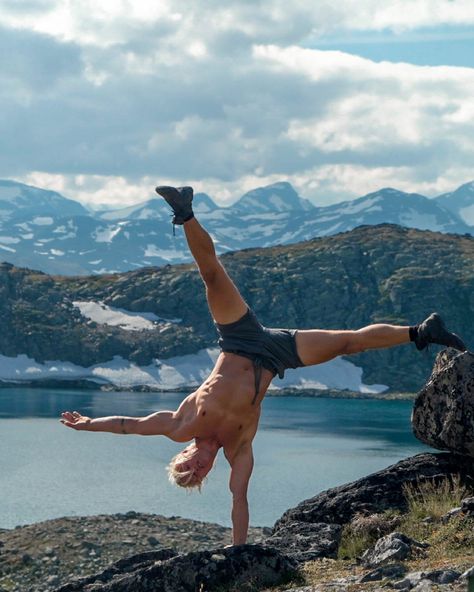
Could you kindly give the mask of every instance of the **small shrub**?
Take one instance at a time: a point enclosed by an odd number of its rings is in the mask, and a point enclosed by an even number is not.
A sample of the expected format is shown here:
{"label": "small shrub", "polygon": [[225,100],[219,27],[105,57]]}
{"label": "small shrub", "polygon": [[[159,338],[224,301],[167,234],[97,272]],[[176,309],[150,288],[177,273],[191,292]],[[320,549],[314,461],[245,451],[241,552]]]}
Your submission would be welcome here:
{"label": "small shrub", "polygon": [[362,554],[362,552],[371,546],[381,537],[395,530],[400,523],[400,518],[398,514],[390,510],[380,514],[364,515],[359,513],[353,518],[351,522],[344,527],[338,552],[338,558],[342,559],[347,558],[354,559]]}
{"label": "small shrub", "polygon": [[440,518],[453,508],[459,506],[463,498],[467,497],[469,493],[468,489],[462,485],[460,477],[455,475],[449,478],[446,478],[441,481],[431,480],[413,483],[404,484],[403,488],[403,492],[407,501],[408,509],[408,514],[405,520],[418,521],[426,517],[430,517],[436,520]]}

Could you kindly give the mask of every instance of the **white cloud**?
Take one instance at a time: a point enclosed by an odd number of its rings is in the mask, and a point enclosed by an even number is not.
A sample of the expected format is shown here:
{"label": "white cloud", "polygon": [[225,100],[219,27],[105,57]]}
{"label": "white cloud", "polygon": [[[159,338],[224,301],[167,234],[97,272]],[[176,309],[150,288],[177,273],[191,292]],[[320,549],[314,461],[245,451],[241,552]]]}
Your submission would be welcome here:
{"label": "white cloud", "polygon": [[199,43],[227,34],[239,33],[253,42],[278,43],[298,43],[308,35],[335,30],[406,30],[443,25],[465,25],[474,23],[474,5],[471,0],[392,0],[386,3],[375,0],[341,0],[336,3],[329,0],[319,0],[316,4],[309,0],[295,0],[289,4],[286,0],[267,0],[260,2],[240,1],[222,3],[215,0],[197,0],[191,3],[183,0],[163,0],[153,3],[142,0],[103,0],[99,3],[92,0],[42,0],[27,3],[10,0],[0,0],[0,13],[6,26],[27,28],[63,39],[102,46],[125,43],[136,38],[140,31],[149,35],[174,31],[174,36],[179,43],[186,39],[199,39]]}
{"label": "white cloud", "polygon": [[333,30],[414,29],[430,25],[474,22],[474,3],[461,0],[407,0],[385,3],[373,0],[342,0],[338,3],[276,0],[221,3],[216,0],[189,2],[165,0],[152,4],[134,0],[109,0],[99,3],[88,0],[41,0],[29,4],[0,0],[0,15],[6,32],[0,44],[10,58],[0,64],[0,109],[4,117],[0,127],[1,177],[13,177],[61,192],[88,205],[107,204],[119,207],[151,198],[155,183],[191,183],[226,205],[250,188],[283,179],[291,180],[304,196],[327,203],[363,193],[387,184],[410,190],[443,191],[471,178],[470,167],[474,150],[473,116],[474,70],[469,68],[425,67],[401,63],[380,63],[338,51],[324,51],[299,47],[307,38]]}

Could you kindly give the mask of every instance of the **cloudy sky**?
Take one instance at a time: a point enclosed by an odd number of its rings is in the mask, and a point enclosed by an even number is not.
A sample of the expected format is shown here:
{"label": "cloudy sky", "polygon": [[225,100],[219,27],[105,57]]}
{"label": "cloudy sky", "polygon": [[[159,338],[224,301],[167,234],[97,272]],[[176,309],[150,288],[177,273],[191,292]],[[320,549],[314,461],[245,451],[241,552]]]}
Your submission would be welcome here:
{"label": "cloudy sky", "polygon": [[474,1],[470,0],[272,0],[158,0],[0,0],[0,176],[56,190],[93,207],[126,205],[152,198],[154,184],[192,184],[226,206],[248,189],[288,179],[303,196],[322,206],[388,186],[435,196],[474,178]]}

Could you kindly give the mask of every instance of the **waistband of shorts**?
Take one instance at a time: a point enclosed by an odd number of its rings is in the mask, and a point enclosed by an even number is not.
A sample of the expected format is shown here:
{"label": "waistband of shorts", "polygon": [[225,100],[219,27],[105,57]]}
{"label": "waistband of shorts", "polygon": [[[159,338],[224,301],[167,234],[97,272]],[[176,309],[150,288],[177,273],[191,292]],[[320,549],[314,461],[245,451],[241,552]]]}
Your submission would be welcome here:
{"label": "waistband of shorts", "polygon": [[254,363],[260,363],[262,367],[263,367],[272,373],[274,376],[278,374],[278,370],[274,366],[265,356],[248,352],[242,350],[225,348],[221,350],[226,353],[230,353],[244,357],[250,360]]}

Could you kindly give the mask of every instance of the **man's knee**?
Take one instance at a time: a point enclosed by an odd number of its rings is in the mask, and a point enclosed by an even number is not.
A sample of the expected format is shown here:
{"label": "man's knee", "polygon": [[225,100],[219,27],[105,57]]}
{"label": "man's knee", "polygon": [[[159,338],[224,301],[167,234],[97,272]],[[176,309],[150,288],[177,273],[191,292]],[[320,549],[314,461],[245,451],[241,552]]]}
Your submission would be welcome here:
{"label": "man's knee", "polygon": [[205,266],[201,266],[199,270],[203,281],[208,287],[212,287],[217,285],[222,278],[222,275],[226,273],[223,268],[217,259],[211,262]]}
{"label": "man's knee", "polygon": [[363,352],[367,349],[361,335],[358,331],[347,331],[345,337],[343,349],[343,355],[349,355]]}

